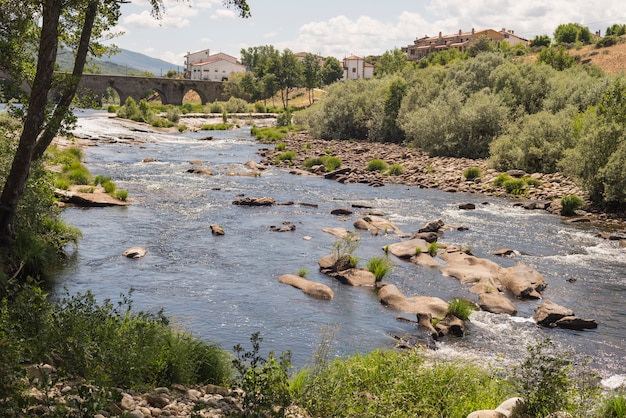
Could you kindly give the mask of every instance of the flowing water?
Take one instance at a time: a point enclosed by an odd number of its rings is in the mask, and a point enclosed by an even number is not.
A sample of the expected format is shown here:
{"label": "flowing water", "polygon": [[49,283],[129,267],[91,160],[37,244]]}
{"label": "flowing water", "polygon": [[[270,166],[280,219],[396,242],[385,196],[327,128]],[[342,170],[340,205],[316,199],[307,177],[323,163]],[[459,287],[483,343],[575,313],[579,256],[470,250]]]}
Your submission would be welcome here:
{"label": "flowing water", "polygon": [[[330,210],[360,203],[383,213],[405,232],[413,232],[428,222],[441,218],[446,224],[467,226],[467,231],[446,231],[440,242],[471,246],[476,256],[489,258],[507,267],[519,261],[533,266],[543,274],[548,284],[544,298],[573,309],[578,317],[597,319],[598,330],[580,332],[538,327],[531,318],[540,301],[514,301],[520,313],[514,317],[478,312],[472,314],[465,338],[439,341],[436,356],[456,356],[513,364],[525,356],[527,345],[549,336],[564,353],[588,354],[603,377],[626,378],[626,250],[613,242],[594,237],[598,230],[588,226],[569,224],[557,216],[513,207],[507,199],[450,193],[397,185],[374,188],[360,184],[346,185],[316,177],[299,176],[271,167],[259,177],[227,174],[246,172],[243,162],[261,160],[257,153],[261,146],[249,134],[249,128],[211,133],[213,140],[199,140],[208,133],[162,134],[130,132],[112,120],[100,117],[80,117],[80,132],[96,136],[141,138],[136,142],[101,143],[85,150],[85,163],[92,173],[110,176],[119,188],[127,189],[132,203],[126,207],[64,209],[63,219],[82,230],[83,237],[68,264],[56,275],[54,296],[90,290],[100,299],[117,299],[131,289],[135,308],[156,313],[161,308],[194,335],[229,349],[240,342],[246,348],[250,334],[259,331],[263,340],[261,350],[291,351],[293,364],[300,367],[310,360],[324,330],[333,332],[332,350],[336,356],[394,346],[392,335],[416,331],[412,326],[396,321],[398,314],[380,305],[373,289],[346,286],[318,272],[317,259],[332,252],[335,238],[321,231],[325,227],[343,227],[350,230],[360,211],[346,217],[330,216]],[[396,284],[405,295],[437,296],[445,300],[474,296],[456,279],[442,276],[437,269],[413,265],[394,258],[396,267],[384,281]],[[336,294],[332,301],[315,300],[276,279],[281,275],[302,269],[308,270],[307,278],[330,286]],[[354,254],[364,260],[383,254],[382,247],[400,240],[396,235],[372,236],[366,233]],[[243,195],[250,197],[272,196],[279,204],[271,207],[242,207],[231,203]],[[192,160],[200,160],[214,171],[213,176],[186,173]],[[132,246],[146,247],[149,254],[138,260],[125,259],[121,252]],[[493,256],[489,253],[505,246],[524,254],[509,260]],[[269,229],[287,221],[296,224],[295,231],[279,233]],[[460,211],[457,206],[462,200],[478,204],[475,211]],[[225,236],[212,236],[210,224],[222,225]],[[143,158],[155,158],[157,162],[143,163]]]}

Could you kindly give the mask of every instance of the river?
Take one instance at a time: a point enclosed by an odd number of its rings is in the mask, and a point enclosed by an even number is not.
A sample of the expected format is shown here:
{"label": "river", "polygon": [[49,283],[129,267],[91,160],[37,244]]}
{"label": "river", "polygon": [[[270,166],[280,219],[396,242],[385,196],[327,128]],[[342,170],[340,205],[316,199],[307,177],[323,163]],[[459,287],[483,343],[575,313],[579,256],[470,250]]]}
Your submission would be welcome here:
{"label": "river", "polygon": [[[103,117],[81,116],[77,133],[108,138],[136,138],[132,141],[102,142],[85,149],[85,164],[93,174],[109,175],[119,188],[129,190],[130,206],[91,209],[65,208],[62,218],[84,232],[78,248],[54,278],[53,297],[91,290],[97,298],[117,300],[131,289],[135,308],[156,313],[160,309],[194,335],[230,350],[236,343],[248,348],[250,335],[260,331],[262,352],[291,350],[293,364],[299,367],[309,362],[325,331],[333,333],[332,354],[336,356],[394,346],[392,335],[415,331],[412,327],[396,320],[398,314],[379,305],[374,289],[347,286],[318,272],[317,259],[332,252],[335,238],[321,231],[325,227],[343,227],[350,230],[360,213],[342,217],[330,215],[331,210],[356,204],[367,205],[382,213],[404,231],[413,232],[431,220],[442,219],[448,224],[468,227],[467,231],[446,231],[440,242],[471,246],[474,254],[508,266],[521,261],[542,272],[548,284],[543,297],[574,310],[576,316],[598,320],[598,329],[584,332],[541,328],[531,320],[539,301],[515,301],[519,313],[515,317],[479,312],[473,313],[465,337],[438,342],[434,356],[478,359],[495,364],[517,364],[526,354],[527,345],[549,336],[563,353],[590,355],[596,368],[609,383],[626,380],[626,250],[613,241],[597,238],[593,226],[566,223],[562,218],[543,212],[512,207],[512,202],[502,198],[457,194],[397,185],[373,188],[362,184],[342,184],[317,177],[297,176],[272,166],[257,177],[227,174],[246,172],[243,162],[260,160],[257,152],[262,146],[250,136],[248,127],[227,131],[172,134],[131,132],[118,123]],[[395,284],[407,296],[437,296],[445,300],[473,296],[458,280],[440,275],[438,269],[418,266],[394,258],[395,269],[384,281]],[[281,275],[302,269],[308,270],[307,278],[329,285],[336,294],[332,301],[318,301],[276,280]],[[382,247],[400,240],[396,235],[373,236],[361,233],[361,242],[354,254],[364,261],[383,254]],[[280,204],[269,207],[242,207],[231,203],[242,196],[254,197],[271,196]],[[125,259],[121,253],[130,246],[143,246],[149,251],[143,259]],[[214,172],[213,176],[186,173],[192,160],[201,161]],[[493,256],[491,252],[505,246],[523,254],[509,260]],[[269,227],[292,221],[297,227],[292,232],[274,233]],[[477,203],[477,210],[463,212],[457,208],[460,201]],[[212,236],[210,224],[222,225],[225,236]],[[157,160],[151,163],[142,162],[146,157]],[[199,140],[210,134],[214,140]]]}

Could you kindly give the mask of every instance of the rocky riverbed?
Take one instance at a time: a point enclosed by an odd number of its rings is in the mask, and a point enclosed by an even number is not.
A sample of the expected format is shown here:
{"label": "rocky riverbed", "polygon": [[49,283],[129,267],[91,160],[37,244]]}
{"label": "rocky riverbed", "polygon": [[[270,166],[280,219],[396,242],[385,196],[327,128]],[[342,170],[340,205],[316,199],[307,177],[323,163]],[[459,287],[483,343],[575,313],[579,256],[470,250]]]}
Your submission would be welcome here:
{"label": "rocky riverbed", "polygon": [[[295,174],[318,175],[344,183],[366,183],[374,187],[379,187],[389,183],[438,189],[453,193],[458,192],[480,193],[489,196],[501,196],[512,199],[514,205],[521,205],[528,209],[543,209],[556,214],[560,213],[561,207],[560,200],[563,196],[576,194],[584,199],[587,203],[584,209],[577,211],[577,216],[571,219],[575,222],[595,222],[619,229],[626,227],[626,214],[622,211],[607,212],[592,205],[587,194],[571,179],[560,173],[547,174],[539,173],[527,173],[517,170],[507,172],[513,177],[529,176],[539,181],[540,185],[528,188],[527,193],[522,196],[508,195],[505,189],[494,185],[494,179],[502,173],[489,167],[486,160],[444,157],[432,157],[421,151],[401,145],[389,143],[317,139],[305,132],[290,134],[280,141],[286,145],[282,152],[276,148],[265,149],[261,152],[263,164],[273,164],[290,169]],[[322,165],[308,169],[304,164],[307,159],[328,155],[339,158],[342,163],[339,169],[329,172]],[[403,168],[402,174],[392,175],[379,171],[367,171],[368,163],[374,159],[380,159],[389,165],[398,164]],[[464,171],[472,167],[479,167],[481,176],[471,180],[465,180]],[[285,150],[292,150],[296,152],[296,159],[281,161],[276,157]]]}

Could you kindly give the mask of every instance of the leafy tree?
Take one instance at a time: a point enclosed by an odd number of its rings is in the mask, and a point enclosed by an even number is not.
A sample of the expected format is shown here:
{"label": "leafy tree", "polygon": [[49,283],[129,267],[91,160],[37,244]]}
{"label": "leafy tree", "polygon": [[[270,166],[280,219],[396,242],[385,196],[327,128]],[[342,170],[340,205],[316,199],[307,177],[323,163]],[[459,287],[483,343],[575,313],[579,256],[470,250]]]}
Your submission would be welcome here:
{"label": "leafy tree", "polygon": [[404,132],[399,127],[396,121],[401,105],[403,99],[406,94],[408,87],[407,83],[401,78],[395,78],[390,84],[384,100],[383,109],[383,113],[384,117],[383,122],[383,130],[380,140],[384,142],[389,142],[400,143],[404,142],[405,136]]}
{"label": "leafy tree", "polygon": [[[0,246],[8,248],[13,245],[15,238],[14,222],[18,208],[30,171],[33,160],[40,158],[54,137],[61,129],[66,118],[70,113],[70,105],[75,95],[89,52],[102,53],[103,49],[91,40],[104,37],[107,29],[115,25],[120,15],[120,2],[113,0],[29,0],[19,2],[8,0],[0,3],[0,16],[18,15],[18,19],[0,23],[1,48],[14,51],[16,42],[36,46],[36,69],[32,78],[31,93],[25,108],[24,125],[10,171],[6,177],[0,197]],[[58,50],[62,43],[76,51],[73,71],[58,86],[61,97],[50,114],[48,98],[54,82],[54,71]],[[0,59],[2,67],[9,70],[17,79],[30,79],[25,69],[34,67],[27,54],[7,55],[3,53]],[[245,0],[225,0],[224,4],[237,8],[243,18],[249,16],[249,8]],[[163,4],[158,0],[150,0],[154,15],[159,17]],[[9,57],[13,60],[25,59],[23,63],[4,65]]]}
{"label": "leafy tree", "polygon": [[626,24],[613,24],[613,25],[607,28],[606,31],[605,36],[621,36],[625,34],[626,34]]}
{"label": "leafy tree", "polygon": [[545,47],[549,47],[551,44],[551,40],[549,36],[547,35],[536,35],[530,42],[530,47],[537,48]]}
{"label": "leafy tree", "polygon": [[375,68],[377,76],[381,76],[395,74],[399,72],[407,65],[408,61],[406,54],[399,48],[394,48],[396,49],[386,51],[381,57]]}
{"label": "leafy tree", "polygon": [[278,86],[281,90],[281,95],[284,109],[288,109],[289,103],[289,91],[294,88],[302,86],[304,81],[303,78],[303,64],[290,49],[285,49],[277,62],[277,69],[276,73]]}
{"label": "leafy tree", "polygon": [[576,43],[589,44],[591,41],[591,33],[588,27],[583,26],[577,23],[569,23],[565,24],[562,24],[557,27],[554,32],[554,39],[557,44],[572,44]]}
{"label": "leafy tree", "polygon": [[568,53],[562,45],[557,46],[559,47],[552,47],[543,48],[539,54],[536,62],[545,63],[557,70],[560,71],[564,70],[573,66],[576,62],[575,58]]}
{"label": "leafy tree", "polygon": [[463,60],[468,58],[468,54],[466,52],[462,52],[454,48],[432,53],[426,57],[420,60],[418,66],[421,68],[425,68],[431,65],[435,65],[444,66],[458,60]]}
{"label": "leafy tree", "polygon": [[485,52],[493,52],[497,50],[497,48],[493,41],[486,36],[482,35],[475,40],[470,43],[467,48],[467,54],[471,57],[475,57],[479,54]]}
{"label": "leafy tree", "polygon": [[330,56],[325,58],[321,71],[322,81],[323,85],[329,85],[339,80],[343,77],[343,69],[339,60],[334,57]]}
{"label": "leafy tree", "polygon": [[560,162],[560,166],[564,172],[574,176],[585,186],[592,199],[598,202],[617,203],[626,203],[626,179],[624,175],[626,160],[626,86],[623,80],[618,79],[605,93],[596,107],[591,107],[577,117],[574,124],[576,145],[565,153],[565,157]]}
{"label": "leafy tree", "polygon": [[309,97],[309,103],[312,104],[313,100],[312,92],[314,88],[320,87],[321,83],[321,76],[320,59],[318,56],[309,53],[304,57],[303,64],[303,68],[304,86],[307,88]]}

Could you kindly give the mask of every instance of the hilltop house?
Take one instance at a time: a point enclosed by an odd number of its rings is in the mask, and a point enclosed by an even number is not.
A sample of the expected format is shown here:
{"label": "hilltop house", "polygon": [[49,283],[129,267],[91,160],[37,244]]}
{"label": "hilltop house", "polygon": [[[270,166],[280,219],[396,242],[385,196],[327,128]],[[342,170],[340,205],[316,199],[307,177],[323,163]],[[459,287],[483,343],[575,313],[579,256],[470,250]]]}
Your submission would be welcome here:
{"label": "hilltop house", "polygon": [[236,58],[224,53],[219,53],[211,55],[209,49],[192,53],[187,53],[185,63],[186,68],[185,77],[192,80],[224,81],[228,79],[231,74],[246,71],[246,67],[239,63]]}
{"label": "hilltop house", "polygon": [[343,68],[344,70],[343,81],[350,80],[355,80],[363,78],[368,79],[373,78],[374,74],[374,66],[366,62],[364,58],[358,57],[354,55],[342,59]]}
{"label": "hilltop house", "polygon": [[478,30],[472,29],[471,32],[464,32],[460,29],[457,34],[444,35],[440,32],[438,36],[430,37],[426,35],[422,38],[416,38],[413,44],[401,49],[407,54],[408,61],[418,61],[432,53],[453,48],[457,49],[463,53],[469,44],[480,37],[485,36],[494,42],[499,42],[503,41],[507,42],[512,46],[522,43],[527,47],[530,42],[526,39],[515,35],[514,31],[503,28],[500,32],[492,29]]}

